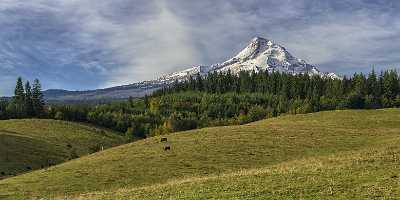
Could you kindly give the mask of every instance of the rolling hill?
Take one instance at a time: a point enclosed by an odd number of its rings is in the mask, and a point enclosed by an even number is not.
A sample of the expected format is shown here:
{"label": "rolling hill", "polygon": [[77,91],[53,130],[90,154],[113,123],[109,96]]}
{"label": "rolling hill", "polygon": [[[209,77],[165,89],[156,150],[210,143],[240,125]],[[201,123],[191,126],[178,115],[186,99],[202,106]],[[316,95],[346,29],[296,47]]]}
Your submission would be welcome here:
{"label": "rolling hill", "polygon": [[123,143],[123,138],[117,133],[87,125],[62,121],[38,119],[27,119],[25,120],[8,120],[0,121],[0,179],[5,177],[12,176],[20,173],[37,169],[46,168],[52,165],[58,164],[67,160],[91,153],[102,148],[108,148]]}
{"label": "rolling hill", "polygon": [[[301,115],[289,115],[239,126],[207,128],[168,135],[168,143],[160,143],[160,137],[150,138],[96,153],[52,167],[46,170],[40,170],[0,181],[0,198],[11,199],[41,198],[70,199],[231,199],[362,199],[387,198],[399,196],[400,158],[400,109],[386,109],[382,110],[333,111]],[[165,151],[164,146],[170,146],[171,150]]]}

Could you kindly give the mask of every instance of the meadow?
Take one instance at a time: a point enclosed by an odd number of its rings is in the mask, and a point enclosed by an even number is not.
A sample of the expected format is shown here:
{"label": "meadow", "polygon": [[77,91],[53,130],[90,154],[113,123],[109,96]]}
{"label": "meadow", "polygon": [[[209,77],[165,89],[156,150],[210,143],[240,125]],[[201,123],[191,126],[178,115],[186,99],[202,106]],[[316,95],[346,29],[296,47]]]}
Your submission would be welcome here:
{"label": "meadow", "polygon": [[17,175],[21,173],[37,169],[47,168],[51,166],[95,152],[104,149],[119,145],[124,143],[124,139],[119,133],[85,124],[61,121],[40,119],[26,119],[22,120],[0,120],[0,179],[3,178]]}
{"label": "meadow", "polygon": [[[239,126],[207,128],[171,134],[166,136],[153,137],[113,148],[73,160],[44,170],[40,170],[0,181],[0,197],[7,199],[43,198],[48,199],[294,199],[375,199],[393,199],[400,194],[399,178],[400,174],[399,166],[400,161],[398,144],[400,140],[400,109],[383,109],[381,110],[357,110],[331,111],[308,114],[282,116]],[[162,137],[168,138],[168,142],[160,142]],[[172,148],[168,151],[164,150],[165,145]]]}

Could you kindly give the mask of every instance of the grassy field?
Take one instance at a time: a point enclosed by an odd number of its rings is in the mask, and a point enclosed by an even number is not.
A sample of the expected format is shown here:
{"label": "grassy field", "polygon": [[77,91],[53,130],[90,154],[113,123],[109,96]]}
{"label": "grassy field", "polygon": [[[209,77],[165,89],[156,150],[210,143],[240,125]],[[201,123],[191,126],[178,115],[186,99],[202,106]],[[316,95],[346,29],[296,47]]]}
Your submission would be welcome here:
{"label": "grassy field", "polygon": [[[78,159],[47,169],[0,181],[0,198],[11,199],[41,198],[54,199],[396,199],[400,194],[400,109],[388,109],[384,110],[336,111],[293,116],[289,115],[241,126],[209,128],[172,134],[168,136],[168,144],[160,143],[160,136],[117,147]],[[171,147],[171,151],[163,151],[167,144]]]}
{"label": "grassy field", "polygon": [[0,121],[0,178],[9,177],[24,172],[48,167],[50,165],[55,165],[75,157],[85,155],[101,147],[108,148],[123,143],[122,137],[113,132],[108,131],[90,126],[76,123],[52,120],[32,119],[27,120],[10,120]]}

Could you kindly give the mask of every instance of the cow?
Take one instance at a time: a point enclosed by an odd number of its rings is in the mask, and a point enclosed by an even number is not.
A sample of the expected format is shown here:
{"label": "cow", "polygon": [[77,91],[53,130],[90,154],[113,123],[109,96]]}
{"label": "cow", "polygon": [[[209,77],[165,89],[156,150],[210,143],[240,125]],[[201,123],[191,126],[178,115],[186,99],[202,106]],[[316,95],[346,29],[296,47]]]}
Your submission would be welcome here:
{"label": "cow", "polygon": [[169,146],[165,146],[164,149],[166,151],[171,150],[171,147]]}
{"label": "cow", "polygon": [[161,138],[161,142],[167,142],[169,140],[166,138]]}

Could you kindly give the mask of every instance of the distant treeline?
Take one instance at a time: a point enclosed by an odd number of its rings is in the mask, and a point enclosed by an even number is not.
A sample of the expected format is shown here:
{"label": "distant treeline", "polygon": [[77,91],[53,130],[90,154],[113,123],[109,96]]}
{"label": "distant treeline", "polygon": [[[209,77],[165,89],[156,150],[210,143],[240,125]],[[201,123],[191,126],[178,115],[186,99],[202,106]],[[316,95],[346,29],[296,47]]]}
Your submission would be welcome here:
{"label": "distant treeline", "polygon": [[382,72],[378,75],[373,71],[367,75],[361,74],[355,74],[349,78],[335,79],[317,76],[299,75],[292,75],[276,72],[270,73],[266,71],[257,73],[247,72],[242,72],[238,75],[234,75],[229,72],[225,73],[213,73],[204,77],[197,75],[184,82],[177,82],[169,87],[157,91],[151,95],[139,100],[131,100],[124,102],[117,102],[95,106],[87,105],[66,105],[50,106],[46,113],[47,117],[58,119],[92,123],[126,133],[127,138],[142,138],[172,132],[212,126],[242,124],[287,113],[291,114],[316,112],[325,110],[346,109],[371,109],[393,107],[400,107],[400,78],[396,71],[390,70]]}

